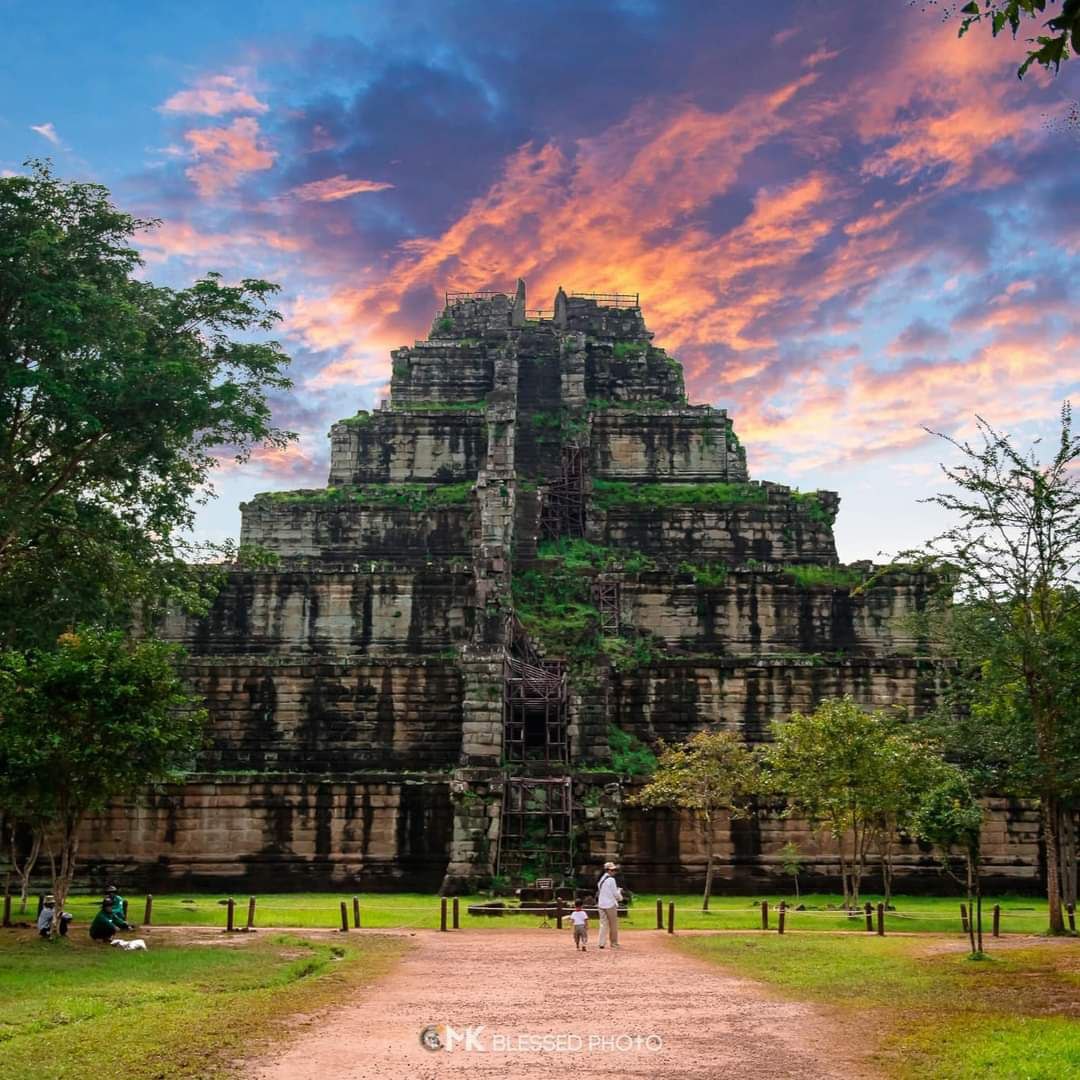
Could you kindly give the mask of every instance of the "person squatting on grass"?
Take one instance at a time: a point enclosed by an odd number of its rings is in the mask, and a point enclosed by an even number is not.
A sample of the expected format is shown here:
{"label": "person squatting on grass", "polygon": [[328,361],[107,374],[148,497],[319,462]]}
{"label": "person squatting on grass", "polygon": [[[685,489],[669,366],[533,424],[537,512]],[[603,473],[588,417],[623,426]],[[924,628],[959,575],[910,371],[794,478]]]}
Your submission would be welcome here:
{"label": "person squatting on grass", "polygon": [[58,930],[61,936],[67,936],[68,927],[73,918],[70,913],[62,912],[56,915],[54,895],[44,896],[42,909],[38,915],[36,924],[39,935],[43,938],[49,938],[54,917],[58,918],[59,922]]}
{"label": "person squatting on grass", "polygon": [[117,930],[131,930],[131,926],[121,915],[117,917],[111,896],[107,896],[103,899],[101,910],[98,911],[90,925],[89,930],[90,937],[95,941],[110,942]]}
{"label": "person squatting on grass", "polygon": [[618,905],[623,896],[614,876],[614,872],[617,868],[616,864],[609,861],[604,866],[605,872],[598,881],[597,896],[599,923],[599,934],[598,947],[603,950],[608,936],[612,948],[618,948]]}
{"label": "person squatting on grass", "polygon": [[570,919],[572,926],[575,948],[581,951],[587,951],[588,931],[588,914],[583,909],[581,900],[576,900],[574,909],[570,914]]}

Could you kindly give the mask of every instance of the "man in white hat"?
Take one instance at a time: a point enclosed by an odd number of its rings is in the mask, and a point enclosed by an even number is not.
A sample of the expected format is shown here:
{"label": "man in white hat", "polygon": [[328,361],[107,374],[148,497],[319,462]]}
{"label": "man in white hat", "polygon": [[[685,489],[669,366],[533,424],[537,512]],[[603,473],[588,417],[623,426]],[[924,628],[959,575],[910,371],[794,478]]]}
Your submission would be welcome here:
{"label": "man in white hat", "polygon": [[612,949],[618,948],[618,905],[622,899],[622,890],[618,887],[614,874],[617,869],[616,863],[608,861],[604,866],[604,873],[598,882],[597,897],[599,920],[599,948],[604,950],[609,936]]}

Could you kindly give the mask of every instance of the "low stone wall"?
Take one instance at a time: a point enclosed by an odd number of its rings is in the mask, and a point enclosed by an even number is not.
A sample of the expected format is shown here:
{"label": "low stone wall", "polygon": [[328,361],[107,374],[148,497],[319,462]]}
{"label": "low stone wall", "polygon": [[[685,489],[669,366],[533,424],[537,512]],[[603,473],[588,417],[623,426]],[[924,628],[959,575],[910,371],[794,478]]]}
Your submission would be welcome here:
{"label": "low stone wall", "polygon": [[[752,743],[767,739],[771,722],[795,711],[811,712],[824,698],[851,695],[857,702],[870,706],[899,705],[920,714],[933,704],[938,675],[929,661],[893,657],[834,660],[742,658],[672,661],[625,673],[611,673],[611,722],[649,743],[682,741],[701,727],[722,727],[739,733]],[[588,748],[574,748],[575,754],[592,753]]]}
{"label": "low stone wall", "polygon": [[[714,889],[718,894],[793,893],[792,878],[783,871],[782,847],[794,843],[804,867],[799,876],[802,891],[841,891],[839,865],[834,846],[804,820],[784,817],[780,809],[733,822],[721,820],[714,829]],[[620,880],[636,891],[685,892],[703,889],[707,857],[703,835],[693,816],[668,809],[644,810],[625,806],[624,794],[622,845]],[[986,892],[1038,892],[1041,888],[1038,810],[1029,803],[995,797],[986,801],[987,815],[983,830],[984,873],[983,888]],[[956,883],[944,873],[929,847],[901,837],[894,856],[896,892],[957,893]],[[880,866],[872,859],[863,887],[868,891],[882,889]]]}
{"label": "low stone wall", "polygon": [[723,654],[778,653],[845,653],[853,655],[883,655],[915,652],[920,643],[913,635],[909,617],[925,607],[930,583],[921,575],[891,575],[854,596],[850,587],[806,586],[781,573],[731,571],[721,586],[697,586],[689,575],[643,574],[624,580],[621,587],[621,612],[624,622],[662,638],[670,646],[693,652],[715,652]]}
{"label": "low stone wall", "polygon": [[194,889],[246,892],[339,889],[354,891],[433,890],[439,887],[447,865],[452,818],[448,776],[367,774],[358,776],[195,776],[183,785],[168,785],[112,806],[108,812],[87,822],[80,836],[82,878],[97,887],[114,880],[125,889],[147,889],[156,893]]}
{"label": "low stone wall", "polygon": [[412,572],[235,571],[230,573],[208,616],[199,619],[176,614],[165,619],[160,628],[161,637],[184,644],[194,654],[331,653],[359,654],[374,651],[425,653],[442,651],[470,638],[475,610],[472,599],[473,579],[468,572],[434,568]]}
{"label": "low stone wall", "polygon": [[333,486],[372,483],[425,482],[449,482],[475,478],[484,461],[487,448],[486,420],[483,410],[448,412],[426,411],[379,411],[336,423],[331,429],[331,461],[328,484]]}
{"label": "low stone wall", "polygon": [[591,422],[592,475],[607,479],[661,482],[666,480],[684,482],[707,481],[745,481],[747,477],[745,455],[731,434],[731,423],[724,412],[706,408],[675,408],[661,412],[635,412],[630,409],[608,409],[593,412]]}
{"label": "low stone wall", "polygon": [[392,560],[396,565],[456,557],[463,558],[470,556],[474,511],[471,503],[423,510],[362,504],[356,501],[336,501],[312,499],[279,500],[257,499],[241,505],[241,544],[261,546],[283,559],[301,559],[342,564]]}
{"label": "low stone wall", "polygon": [[[831,521],[812,514],[805,504],[793,499],[782,489],[771,490],[768,503],[751,503],[713,508],[689,506],[622,506],[601,510],[594,501],[588,510],[587,529],[588,539],[606,546],[628,549],[672,561],[684,560],[697,564],[718,561],[734,566],[745,565],[748,560],[774,564],[801,563],[828,565],[838,562]],[[839,501],[834,494],[822,492],[830,507]]]}
{"label": "low stone wall", "polygon": [[367,769],[414,769],[448,768],[457,764],[462,750],[462,689],[459,668],[451,660],[318,660],[302,657],[221,657],[189,658],[183,673],[194,691],[204,698],[209,714],[209,744],[199,757],[200,768],[206,771],[314,772]]}

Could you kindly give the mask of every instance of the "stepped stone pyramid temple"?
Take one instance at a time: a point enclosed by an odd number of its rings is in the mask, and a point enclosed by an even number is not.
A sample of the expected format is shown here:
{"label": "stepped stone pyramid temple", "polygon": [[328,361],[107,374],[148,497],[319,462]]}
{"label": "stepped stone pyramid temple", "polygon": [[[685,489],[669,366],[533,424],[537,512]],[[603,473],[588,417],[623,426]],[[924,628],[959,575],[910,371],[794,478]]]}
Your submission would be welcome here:
{"label": "stepped stone pyramid temple", "polygon": [[[636,890],[696,889],[704,875],[705,845],[688,815],[625,805],[640,777],[632,765],[660,740],[679,741],[702,728],[724,728],[761,742],[775,719],[845,693],[866,704],[924,710],[936,695],[935,667],[906,627],[932,584],[919,574],[894,572],[857,591],[870,566],[840,567],[832,530],[840,499],[749,478],[746,453],[725,410],[686,403],[681,365],[654,344],[634,295],[556,294],[553,311],[529,311],[522,282],[514,293],[448,294],[427,339],[394,351],[390,401],[333,425],[327,488],[261,494],[243,506],[242,542],[277,556],[272,565],[233,569],[208,618],[169,617],[161,632],[188,649],[187,677],[209,704],[211,731],[196,774],[116,806],[88,825],[81,848],[90,873],[152,888],[469,889],[547,876],[590,881],[605,858],[619,861],[624,881]],[[811,885],[835,884],[837,863],[806,823],[786,818],[779,807],[716,829],[717,889],[743,892],[781,886],[784,844],[798,844]],[[989,887],[1037,887],[1039,827],[1029,806],[994,800],[985,838]],[[897,868],[905,888],[932,887],[941,879],[927,850],[901,842]]]}

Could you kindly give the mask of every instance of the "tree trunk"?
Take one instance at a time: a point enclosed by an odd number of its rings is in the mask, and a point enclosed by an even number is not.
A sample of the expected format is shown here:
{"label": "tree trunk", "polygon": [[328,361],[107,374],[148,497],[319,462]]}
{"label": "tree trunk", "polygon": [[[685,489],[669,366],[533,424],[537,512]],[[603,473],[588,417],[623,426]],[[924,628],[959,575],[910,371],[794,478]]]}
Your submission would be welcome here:
{"label": "tree trunk", "polygon": [[74,877],[78,842],[79,818],[69,818],[63,825],[60,842],[60,864],[58,872],[53,858],[52,862],[54,879],[52,891],[55,898],[54,915],[50,932],[51,937],[55,938],[59,935],[60,915],[64,910]]}
{"label": "tree trunk", "polygon": [[15,829],[11,831],[11,856],[12,866],[19,880],[20,886],[20,914],[25,914],[28,900],[30,878],[39,856],[42,844],[42,835],[40,830],[35,829],[32,834],[32,841],[31,848],[21,867],[18,862],[16,851],[16,840]]}
{"label": "tree trunk", "polygon": [[846,910],[850,908],[850,895],[848,862],[843,840],[839,840],[839,856],[843,898],[843,906]]}
{"label": "tree trunk", "polygon": [[982,903],[981,886],[979,878],[979,868],[977,864],[973,868],[973,872],[976,901],[976,917],[975,921],[977,930],[977,941],[978,951],[981,955],[983,951],[982,916]]}
{"label": "tree trunk", "polygon": [[707,858],[707,863],[703,905],[703,910],[708,912],[713,878],[714,856],[713,849],[710,836]]}
{"label": "tree trunk", "polygon": [[1061,870],[1061,884],[1062,900],[1065,905],[1076,905],[1078,892],[1078,871],[1075,808],[1071,800],[1062,800],[1059,807],[1059,838]]}
{"label": "tree trunk", "polygon": [[1049,927],[1050,933],[1063,933],[1065,929],[1062,901],[1061,847],[1059,837],[1060,802],[1054,795],[1044,795],[1040,801],[1040,805],[1047,872],[1047,888]]}
{"label": "tree trunk", "polygon": [[966,857],[966,892],[968,916],[967,921],[971,952],[972,956],[976,955],[975,920],[976,913],[975,909],[972,860],[969,853]]}
{"label": "tree trunk", "polygon": [[890,835],[888,839],[882,838],[881,862],[883,885],[883,897],[886,910],[891,904],[891,891],[893,880],[892,840]]}

